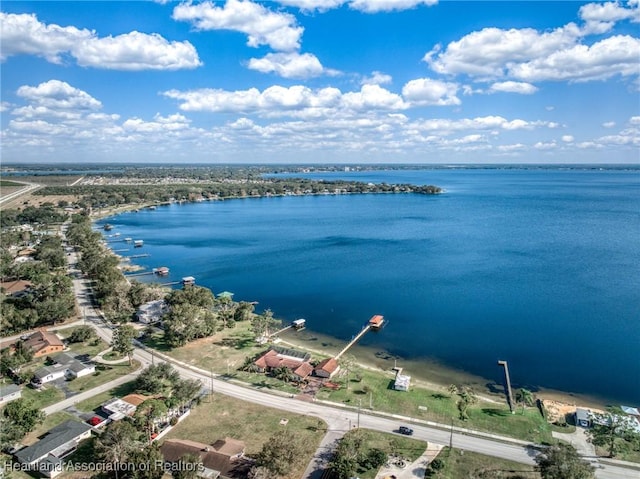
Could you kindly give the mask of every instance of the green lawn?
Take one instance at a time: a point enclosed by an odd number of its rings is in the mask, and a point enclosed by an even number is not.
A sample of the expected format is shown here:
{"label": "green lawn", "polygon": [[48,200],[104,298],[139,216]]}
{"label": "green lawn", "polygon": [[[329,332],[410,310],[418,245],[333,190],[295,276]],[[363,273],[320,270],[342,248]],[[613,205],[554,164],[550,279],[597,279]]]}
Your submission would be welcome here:
{"label": "green lawn", "polygon": [[[265,407],[214,393],[213,397],[205,397],[200,404],[193,409],[190,415],[171,431],[165,438],[176,438],[187,439],[210,444],[219,438],[230,437],[245,441],[247,457],[255,456],[261,449],[266,440],[274,433],[284,427],[301,434],[304,451],[294,465],[293,470],[286,479],[300,478],[325,433],[325,424],[315,418],[295,414]],[[284,418],[288,420],[287,425],[281,425],[280,421]]]}
{"label": "green lawn", "polygon": [[[393,455],[402,458],[408,462],[412,462],[419,458],[425,451],[428,444],[425,442],[398,435],[362,429],[350,431],[347,435],[361,435],[363,447],[361,451],[361,455],[365,455],[372,449],[379,449],[385,452],[389,456]],[[361,467],[356,470],[356,476],[362,479],[374,479],[379,469],[365,469]]]}
{"label": "green lawn", "polygon": [[96,365],[96,371],[94,374],[69,381],[68,386],[71,391],[80,392],[86,391],[105,383],[126,375],[140,368],[140,363],[134,360],[131,366],[127,362],[120,364],[112,365],[100,364]]}
{"label": "green lawn", "polygon": [[33,405],[39,409],[42,409],[64,399],[65,397],[63,391],[50,384],[48,384],[39,390],[29,387],[31,386],[26,385],[22,387],[22,397],[30,401]]}
{"label": "green lawn", "polygon": [[110,399],[116,397],[122,397],[135,392],[135,381],[131,381],[120,385],[103,393],[97,395],[76,404],[76,408],[81,411],[88,412],[92,411]]}
{"label": "green lawn", "polygon": [[371,404],[374,409],[423,420],[428,420],[461,427],[500,434],[541,443],[552,441],[550,426],[539,413],[536,408],[527,408],[523,413],[520,408],[515,414],[511,414],[507,405],[499,403],[480,402],[469,409],[469,420],[460,421],[456,404],[458,397],[413,386],[408,392],[397,391],[393,389],[393,374],[364,370],[359,372],[361,379],[358,383],[352,378],[347,385],[346,379],[342,380],[343,387],[335,392],[325,389],[318,393],[318,398],[355,406],[359,404],[366,410]]}
{"label": "green lawn", "polygon": [[510,461],[467,451],[445,447],[438,456],[439,461],[443,464],[443,468],[435,472],[428,472],[426,477],[433,479],[452,479],[471,478],[494,479],[539,479],[539,474],[535,471],[533,467]]}
{"label": "green lawn", "polygon": [[[469,420],[461,422],[456,406],[457,396],[451,398],[448,394],[415,386],[406,393],[392,390],[394,376],[392,372],[376,371],[361,369],[357,372],[361,379],[358,383],[353,372],[347,388],[347,379],[344,375],[334,380],[343,386],[337,391],[325,389],[318,393],[317,398],[354,406],[360,404],[366,409],[371,404],[375,410],[402,415],[412,418],[434,421],[472,429],[495,433],[539,443],[552,443],[551,428],[535,408],[529,408],[523,413],[519,409],[516,414],[511,414],[505,403],[481,402],[469,409]],[[268,346],[258,345],[254,341],[249,322],[238,322],[235,328],[225,330],[209,338],[205,338],[171,350],[165,345],[161,332],[144,341],[151,347],[155,347],[176,359],[223,376],[229,372],[231,376],[254,386],[282,390],[288,393],[297,393],[297,388],[261,374],[254,374],[237,371],[247,357],[253,357],[266,350]],[[323,359],[314,355],[312,359]]]}

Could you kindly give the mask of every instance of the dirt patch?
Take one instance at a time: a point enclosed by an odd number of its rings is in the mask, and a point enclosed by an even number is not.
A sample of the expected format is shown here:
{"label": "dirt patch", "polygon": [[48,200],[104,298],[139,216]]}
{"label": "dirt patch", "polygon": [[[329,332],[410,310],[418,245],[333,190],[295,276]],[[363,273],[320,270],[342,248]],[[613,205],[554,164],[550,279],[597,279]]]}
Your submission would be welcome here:
{"label": "dirt patch", "polygon": [[[575,404],[571,404],[549,399],[543,399],[542,402],[547,413],[547,418],[548,422],[553,423],[557,421],[564,421],[574,415],[578,406]],[[588,408],[581,406],[593,413],[604,414],[606,411],[596,408]]]}

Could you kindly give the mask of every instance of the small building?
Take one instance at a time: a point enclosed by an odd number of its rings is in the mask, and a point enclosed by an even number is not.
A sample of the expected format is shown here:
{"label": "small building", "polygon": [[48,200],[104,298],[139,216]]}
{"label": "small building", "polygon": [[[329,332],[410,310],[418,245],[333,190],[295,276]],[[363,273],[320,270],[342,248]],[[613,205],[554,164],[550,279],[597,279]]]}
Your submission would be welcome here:
{"label": "small building", "polygon": [[188,277],[183,277],[181,281],[184,287],[185,286],[190,285],[194,285],[195,283],[195,278],[192,276],[186,276]]}
{"label": "small building", "polygon": [[377,329],[381,328],[384,322],[384,317],[381,315],[375,315],[370,318],[370,319],[368,323],[372,329]]}
{"label": "small building", "polygon": [[136,317],[139,322],[146,324],[151,324],[157,322],[168,312],[169,308],[167,304],[164,300],[155,300],[142,304],[138,309],[136,313]]}
{"label": "small building", "polygon": [[0,405],[10,402],[17,399],[21,398],[21,388],[14,384],[10,384],[6,385],[0,385]]}
{"label": "small building", "polygon": [[297,319],[292,322],[294,329],[299,330],[301,330],[305,328],[306,320],[301,318],[299,319]]}
{"label": "small building", "polygon": [[166,276],[168,275],[170,271],[168,267],[162,266],[153,269],[153,273],[160,276]]}
{"label": "small building", "polygon": [[591,427],[592,419],[590,411],[586,409],[581,408],[577,408],[575,415],[575,421],[576,425],[585,428]]}
{"label": "small building", "polygon": [[319,377],[329,379],[333,377],[340,369],[338,362],[335,358],[327,358],[319,363],[314,370],[314,374]]}
{"label": "small building", "polygon": [[138,407],[119,398],[114,398],[101,405],[101,410],[107,414],[112,421],[116,421],[122,419],[127,416],[133,416],[137,408]]}
{"label": "small building", "polygon": [[42,357],[60,352],[63,352],[64,346],[59,337],[55,334],[44,330],[40,330],[32,334],[23,342],[23,346],[31,349],[34,353],[34,358]]}
{"label": "small building", "polygon": [[138,248],[143,246],[144,242],[143,240],[135,240],[134,243],[134,247]]}
{"label": "small building", "polygon": [[79,443],[91,436],[92,427],[88,424],[72,420],[68,420],[50,430],[44,437],[34,444],[15,452],[14,456],[20,464],[33,471],[37,471],[46,476],[51,478],[55,477],[63,472],[62,459],[75,451]]}
{"label": "small building", "polygon": [[394,385],[394,389],[398,391],[408,391],[409,389],[410,384],[411,376],[405,375],[398,373],[397,373],[395,378]]}

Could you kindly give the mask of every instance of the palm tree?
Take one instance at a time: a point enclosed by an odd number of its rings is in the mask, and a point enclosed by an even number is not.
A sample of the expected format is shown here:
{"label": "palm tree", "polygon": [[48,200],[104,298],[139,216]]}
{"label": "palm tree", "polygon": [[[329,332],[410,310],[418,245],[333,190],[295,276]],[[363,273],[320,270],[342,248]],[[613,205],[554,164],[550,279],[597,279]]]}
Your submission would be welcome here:
{"label": "palm tree", "polygon": [[458,387],[454,384],[450,384],[447,389],[448,393],[449,391],[450,396],[455,396],[457,393],[458,395]]}
{"label": "palm tree", "polygon": [[460,398],[457,404],[457,407],[459,411],[461,420],[467,420],[468,416],[467,411],[470,406],[477,403],[478,399],[474,392],[469,388],[464,388],[459,394]]}
{"label": "palm tree", "polygon": [[522,414],[524,414],[525,409],[526,405],[527,407],[533,406],[534,402],[534,398],[532,392],[524,388],[522,388],[517,391],[516,396],[516,402],[522,404]]}
{"label": "palm tree", "polygon": [[290,369],[284,366],[280,366],[280,367],[274,369],[272,373],[275,378],[281,380],[285,382],[288,382],[294,379],[293,374]]}

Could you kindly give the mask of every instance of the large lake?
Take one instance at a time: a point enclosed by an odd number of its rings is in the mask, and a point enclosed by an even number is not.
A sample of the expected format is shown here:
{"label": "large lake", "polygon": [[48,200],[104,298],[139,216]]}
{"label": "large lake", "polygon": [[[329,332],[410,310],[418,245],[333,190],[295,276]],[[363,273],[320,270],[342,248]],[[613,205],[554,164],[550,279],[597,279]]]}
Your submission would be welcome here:
{"label": "large lake", "polygon": [[[435,184],[447,190],[443,195],[383,194],[260,198],[165,206],[107,219],[122,236],[144,240],[144,247],[134,251],[152,255],[135,261],[145,267],[167,266],[172,270],[168,282],[189,275],[215,292],[233,291],[236,300],[259,301],[259,308],[269,308],[286,321],[304,317],[310,330],[345,341],[351,338],[372,314],[383,314],[389,321],[381,333],[365,335],[361,344],[412,361],[434,362],[492,380],[501,378],[496,360],[508,360],[515,385],[556,389],[621,403],[640,404],[640,170],[486,169],[438,169],[407,171],[401,170],[305,175],[316,178],[344,178],[369,182]],[[124,243],[113,243],[113,249],[126,247]]]}

